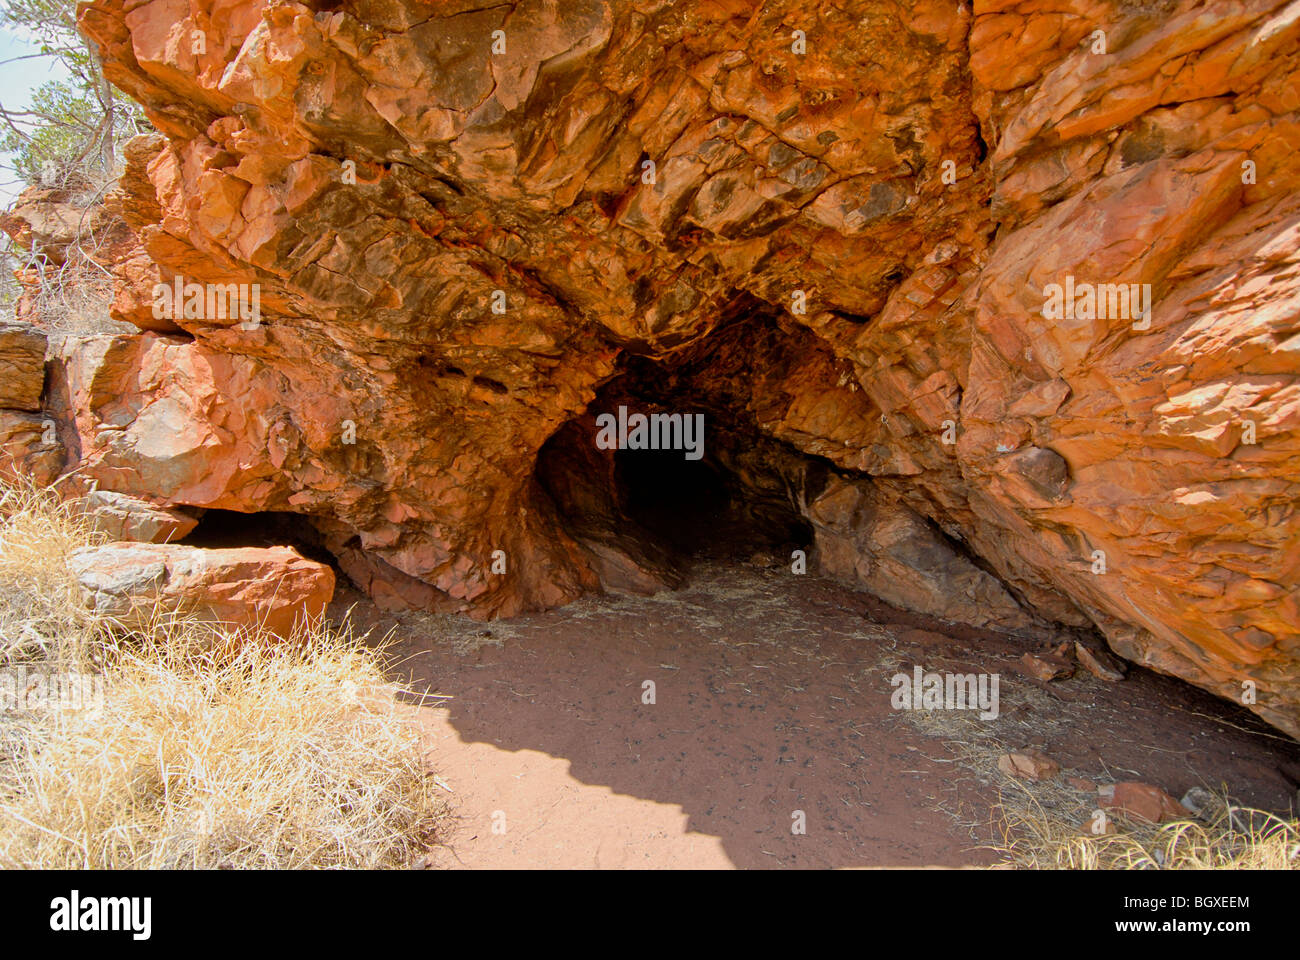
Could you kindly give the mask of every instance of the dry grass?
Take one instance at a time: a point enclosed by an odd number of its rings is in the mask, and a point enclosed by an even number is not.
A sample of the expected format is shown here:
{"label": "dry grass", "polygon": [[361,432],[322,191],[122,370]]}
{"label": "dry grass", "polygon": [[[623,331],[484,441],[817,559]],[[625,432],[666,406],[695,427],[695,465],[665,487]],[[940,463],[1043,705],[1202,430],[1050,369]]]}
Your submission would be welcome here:
{"label": "dry grass", "polygon": [[997,768],[997,759],[1012,748],[984,732],[988,725],[980,725],[982,734],[946,742],[960,764],[979,780],[1000,786],[999,802],[992,811],[992,829],[999,839],[986,846],[1001,855],[1003,866],[1031,869],[1300,869],[1300,821],[1235,804],[1226,793],[1215,796],[1199,816],[1157,825],[1116,811],[1105,811],[1113,832],[1093,833],[1098,795],[1070,786],[1062,776],[1032,783],[1008,777]]}
{"label": "dry grass", "polygon": [[109,637],[107,624],[92,617],[78,601],[74,583],[67,570],[67,559],[74,549],[103,541],[91,522],[78,510],[75,501],[64,500],[25,481],[0,483],[0,665],[36,659],[58,670],[78,670],[90,667]]}
{"label": "dry grass", "polygon": [[287,643],[227,632],[214,640],[212,626],[161,614],[147,634],[129,636],[81,608],[66,568],[67,554],[90,539],[89,528],[71,505],[60,504],[46,491],[10,486],[0,492],[0,664],[55,671],[92,670],[104,680],[104,702],[89,710],[0,711],[0,866],[50,868],[407,867],[433,844],[444,811],[401,689],[385,679],[381,656],[346,633],[308,625]]}
{"label": "dry grass", "polygon": [[1134,818],[1113,820],[1117,832],[1095,834],[1089,829],[1090,821],[1074,822],[1048,812],[1036,802],[1032,793],[1022,788],[1015,799],[1001,803],[1002,841],[994,846],[1012,866],[1034,869],[1184,869],[1189,870],[1238,869],[1300,870],[1300,823],[1260,811],[1234,805],[1226,796],[1220,796],[1202,819],[1184,819],[1157,825]]}
{"label": "dry grass", "polygon": [[[1216,795],[1203,790],[1207,807],[1196,817],[1158,825],[1107,810],[1113,832],[1094,834],[1091,829],[1098,795],[1071,786],[1062,775],[1033,783],[1008,777],[996,766],[999,757],[1046,733],[1059,738],[1068,731],[1070,720],[1041,690],[1012,675],[1002,676],[1004,702],[1028,704],[1034,709],[986,723],[965,710],[904,711],[898,719],[943,743],[953,759],[929,758],[955,764],[954,783],[967,778],[1000,792],[990,823],[961,816],[939,805],[974,836],[994,834],[994,842],[979,844],[998,853],[1002,867],[1037,869],[1300,869],[1300,821],[1234,804],[1226,792]],[[884,657],[881,668],[887,674],[904,667],[904,660]],[[943,660],[931,655],[930,664]]]}

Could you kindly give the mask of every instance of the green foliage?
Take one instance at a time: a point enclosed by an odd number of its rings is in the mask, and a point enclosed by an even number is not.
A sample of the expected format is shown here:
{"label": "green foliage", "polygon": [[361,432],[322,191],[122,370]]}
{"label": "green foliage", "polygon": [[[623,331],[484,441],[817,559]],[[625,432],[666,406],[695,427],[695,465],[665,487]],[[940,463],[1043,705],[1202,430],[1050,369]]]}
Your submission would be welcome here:
{"label": "green foliage", "polygon": [[17,174],[30,181],[53,178],[61,180],[73,171],[85,173],[97,165],[101,174],[111,176],[116,162],[115,149],[126,137],[149,127],[136,103],[115,95],[104,79],[95,52],[77,30],[75,0],[5,0],[0,9],[0,26],[13,27],[33,38],[42,56],[56,58],[69,75],[68,79],[44,82],[35,92],[28,110],[9,109],[10,105],[0,105],[0,150],[13,154]]}
{"label": "green foliage", "polygon": [[14,165],[19,176],[28,181],[36,181],[44,170],[58,170],[80,159],[97,144],[104,113],[97,101],[81,93],[68,82],[51,81],[44,84],[33,94],[31,107],[24,118],[12,118],[10,124],[0,137],[0,150],[14,154]]}

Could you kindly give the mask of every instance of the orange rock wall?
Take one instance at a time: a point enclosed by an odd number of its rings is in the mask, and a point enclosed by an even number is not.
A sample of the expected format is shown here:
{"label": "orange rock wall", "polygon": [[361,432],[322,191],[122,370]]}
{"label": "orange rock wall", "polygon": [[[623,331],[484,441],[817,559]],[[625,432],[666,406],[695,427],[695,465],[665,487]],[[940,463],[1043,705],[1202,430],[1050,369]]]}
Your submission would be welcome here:
{"label": "orange rock wall", "polygon": [[[176,334],[68,348],[87,470],[123,493],[144,484],[171,503],[313,513],[359,580],[391,599],[501,614],[569,601],[598,580],[532,475],[541,444],[588,404],[625,351],[662,355],[706,338],[739,303],[766,303],[815,335],[818,349],[787,359],[781,383],[751,411],[764,432],[861,474],[966,545],[1036,614],[1069,625],[1097,624],[1118,653],[1240,701],[1245,680],[1257,685],[1256,711],[1290,733],[1300,732],[1297,496],[1300,492],[1300,11],[1284,2],[955,2],[683,0],[679,2],[343,0],[337,3],[93,0],[80,13],[113,81],[141,101],[164,136],[133,142],[121,206],[144,251],[123,269],[116,313],[147,327],[154,281],[259,283],[263,321],[250,331],[230,322],[178,318]],[[1045,288],[1069,283],[1150,285],[1150,320],[1044,317]],[[109,383],[140,390],[139,407],[114,401]],[[489,572],[494,549],[510,557],[507,575]],[[505,291],[507,313],[491,312],[495,290]]]}

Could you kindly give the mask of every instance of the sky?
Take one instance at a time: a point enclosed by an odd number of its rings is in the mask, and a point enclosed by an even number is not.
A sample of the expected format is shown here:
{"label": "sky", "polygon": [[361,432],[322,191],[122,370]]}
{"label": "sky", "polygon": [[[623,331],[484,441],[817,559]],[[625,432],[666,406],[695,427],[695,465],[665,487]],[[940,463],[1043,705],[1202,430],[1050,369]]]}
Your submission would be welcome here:
{"label": "sky", "polygon": [[[9,109],[25,109],[30,103],[30,94],[45,81],[65,78],[67,73],[54,57],[17,60],[13,59],[38,52],[38,47],[23,35],[10,29],[0,28],[0,104]],[[0,154],[0,209],[6,209],[24,186],[17,178],[9,155]]]}

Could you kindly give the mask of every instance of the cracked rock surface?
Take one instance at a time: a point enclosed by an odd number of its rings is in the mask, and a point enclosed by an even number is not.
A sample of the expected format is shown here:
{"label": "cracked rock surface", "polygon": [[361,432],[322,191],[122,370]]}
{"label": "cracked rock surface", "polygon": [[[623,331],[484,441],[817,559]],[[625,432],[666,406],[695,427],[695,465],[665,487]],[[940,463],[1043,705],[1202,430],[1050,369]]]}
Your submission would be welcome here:
{"label": "cracked rock surface", "polygon": [[[64,342],[47,389],[63,398],[70,460],[105,490],[147,495],[159,505],[307,514],[348,575],[382,602],[499,615],[562,604],[601,585],[601,569],[643,581],[607,538],[599,562],[536,476],[539,451],[629,363],[716,354],[711,390],[752,436],[829,466],[830,488],[805,492],[829,563],[845,576],[890,577],[854,552],[917,553],[915,536],[961,544],[960,562],[927,552],[927,576],[953,577],[953,617],[1100,629],[1115,652],[1240,702],[1245,680],[1258,687],[1252,709],[1288,733],[1300,734],[1300,535],[1295,515],[1300,487],[1300,10],[1283,2],[1132,2],[951,0],[544,2],[92,0],[79,13],[112,81],[142,103],[161,134],[134,141],[116,205],[140,246],[120,263],[115,315],[148,331]],[[262,321],[250,330],[228,317],[152,317],[153,283],[259,284]],[[1147,318],[1083,308],[1046,318],[1046,288],[1105,284],[1150,285]],[[509,557],[506,574],[491,572],[495,550]]]}

